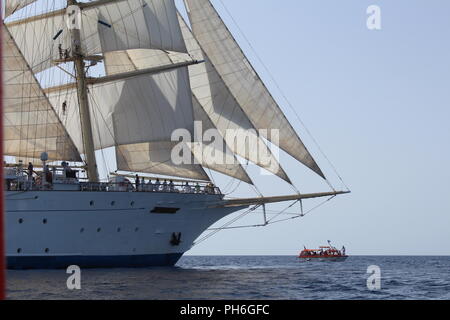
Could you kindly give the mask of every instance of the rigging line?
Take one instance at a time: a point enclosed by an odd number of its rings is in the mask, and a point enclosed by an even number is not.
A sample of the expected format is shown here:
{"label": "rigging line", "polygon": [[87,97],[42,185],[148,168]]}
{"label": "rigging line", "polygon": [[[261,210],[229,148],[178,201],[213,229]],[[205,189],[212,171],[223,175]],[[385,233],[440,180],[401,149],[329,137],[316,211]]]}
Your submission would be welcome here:
{"label": "rigging line", "polygon": [[[32,71],[33,70],[38,66],[45,64],[48,62],[53,60],[52,52],[50,52],[50,57],[37,64],[33,66],[32,67]],[[54,22],[50,27],[50,19],[45,19],[44,27],[43,30],[47,30],[47,29],[55,26]],[[41,39],[36,42],[38,48],[40,49],[47,43],[43,43],[45,42],[45,38],[41,36]],[[54,10],[55,6],[54,0],[52,5],[50,5],[47,1],[48,6],[47,7],[48,10],[51,6]],[[51,42],[46,44],[49,44],[52,48],[53,46],[54,41],[49,41]],[[37,39],[37,35],[35,35],[35,39]],[[28,26],[27,24],[25,28],[29,27]],[[33,29],[33,32],[35,32],[35,29]],[[24,42],[25,40],[25,36],[23,40]],[[64,22],[61,23],[64,24]],[[57,26],[60,27],[60,25]]]}
{"label": "rigging line", "polygon": [[240,215],[234,218],[228,222],[224,224],[222,228],[219,228],[217,229],[218,231],[223,230],[223,229],[228,227],[237,221],[241,219],[251,213],[255,211],[260,205],[253,207],[248,210]]}
{"label": "rigging line", "polygon": [[[169,76],[170,72],[164,72],[164,73],[157,75],[152,76],[152,79],[159,77],[164,77],[168,85],[174,94],[175,94],[177,97],[180,89],[175,87],[174,80],[173,76]],[[190,98],[192,94],[189,78],[189,69],[190,68],[186,67],[186,76],[180,75],[180,71],[177,71],[177,76],[180,77],[188,91]],[[209,178],[216,186],[217,184],[215,180],[211,169],[208,165],[204,165],[205,161],[204,148],[201,149],[203,150],[202,155],[201,163],[199,165],[203,170],[207,169],[209,172]],[[195,122],[195,113],[192,104],[191,114],[185,115],[183,109],[181,109],[183,113],[185,118],[192,116],[192,118]],[[135,62],[129,57],[132,64],[136,70],[139,70]],[[197,158],[191,147],[191,155],[192,159]],[[167,59],[173,63],[171,56],[167,53]],[[191,104],[193,103],[191,97]]]}
{"label": "rigging line", "polygon": [[287,210],[291,208],[298,202],[300,201],[298,200],[297,200],[291,204],[283,210],[273,217],[266,222],[269,223],[275,219],[282,214],[284,214]]}
{"label": "rigging line", "polygon": [[224,227],[228,227],[229,226],[240,219],[254,211],[257,208],[255,207],[256,208],[251,208],[244,212],[238,216],[234,218],[230,221],[224,224],[222,227],[215,230],[203,238],[196,242],[197,244],[204,241],[209,238],[221,231]]}
{"label": "rigging line", "polygon": [[[224,188],[224,190],[227,190],[224,193],[225,196],[228,196],[232,194],[238,189],[241,184],[242,181],[238,179],[231,177],[231,178],[227,184]],[[236,187],[233,187],[233,184],[235,183],[236,181],[237,183]],[[231,190],[232,191],[228,191],[229,187]],[[232,187],[234,188],[232,190],[231,187]]]}
{"label": "rigging line", "polygon": [[209,173],[209,176],[212,181],[211,181],[216,187],[217,185],[217,184],[214,178],[214,176],[211,169],[208,167],[206,167]]}
{"label": "rigging line", "polygon": [[[280,210],[272,210],[266,209],[265,211],[267,215],[275,215],[280,214]],[[299,215],[299,213],[297,212],[284,212],[281,214],[286,215]],[[264,210],[260,209],[257,209],[257,212],[260,213],[264,213]],[[231,198],[230,200],[232,200]]]}
{"label": "rigging line", "polygon": [[[171,161],[170,159],[168,160],[155,165],[145,168],[141,169],[141,171],[148,171],[155,167],[162,165]],[[123,160],[124,159],[126,159],[125,155],[123,153],[120,149],[121,148],[117,148],[118,144],[117,141],[115,141],[116,145],[116,150],[120,150],[118,151],[122,153]],[[130,62],[135,70],[138,70],[137,66],[136,66],[132,60],[128,57],[130,61]],[[154,90],[152,86],[152,91],[154,95]],[[135,172],[136,174],[136,171],[130,170],[130,172]],[[131,169],[129,164],[127,164],[130,169]],[[165,126],[163,122],[163,127],[165,128]],[[165,130],[167,129],[163,129]]]}
{"label": "rigging line", "polygon": [[97,113],[101,113],[100,111],[100,107],[95,98],[93,94],[90,95],[92,101],[96,108],[98,112],[93,112],[94,116],[94,120],[96,124],[97,132],[98,137],[101,149],[102,158],[104,166],[107,171],[107,177],[109,181],[110,175],[109,177],[110,169],[106,160],[104,149],[102,146],[102,141],[100,131],[100,127],[98,124],[98,118]]}
{"label": "rigging line", "polygon": [[[81,140],[84,153],[84,159],[82,159],[83,163],[87,166],[87,156],[86,154],[87,150],[85,150],[86,148],[84,141],[85,134],[84,136],[84,130],[81,130]],[[76,96],[76,100],[78,104],[78,111],[79,121],[81,129],[82,129],[81,116],[81,105],[80,96],[77,91]],[[74,67],[75,73],[78,77],[81,75],[76,74],[76,73],[75,64]],[[84,73],[84,70],[83,71]]]}
{"label": "rigging line", "polygon": [[337,196],[333,196],[328,199],[324,201],[316,206],[307,211],[301,215],[296,216],[298,217],[293,217],[275,221],[268,224],[270,224],[271,225],[282,222],[295,219],[302,218],[311,213],[319,208],[323,206],[329,202]]}
{"label": "rigging line", "polygon": [[[24,150],[25,154],[23,157],[22,154],[23,136],[25,139],[25,141],[29,141],[30,139],[29,133],[32,126],[36,127],[37,123],[33,124],[30,120],[30,116],[28,116],[26,120],[24,120],[24,114],[26,111],[29,115],[31,113],[31,105],[28,98],[24,98],[25,94],[25,84],[27,84],[29,89],[26,94],[30,97],[32,96],[32,89],[31,82],[25,83],[25,71],[21,73],[21,82],[22,86],[21,93],[22,94],[20,106],[20,118],[21,138],[19,142],[19,158],[24,158],[25,160],[28,158],[28,154],[29,150],[26,149]],[[36,149],[36,143],[34,143],[32,152],[35,153]],[[28,111],[26,107],[26,106],[28,105]],[[38,120],[35,118],[35,122]],[[20,50],[19,53],[20,55]]]}
{"label": "rigging line", "polygon": [[[198,103],[205,113],[207,118],[210,120],[214,127],[218,130],[214,123],[211,119],[207,112],[204,108],[201,102],[196,98],[194,93],[192,91],[191,80],[190,82],[189,75],[189,67],[188,70],[187,68],[188,76],[187,78],[183,77],[182,78],[182,79],[185,84],[188,89],[189,87],[190,94],[196,99]],[[209,170],[209,172],[214,184],[216,184],[216,183],[212,174],[212,170],[207,165],[206,167]],[[167,54],[168,59],[173,63],[175,63],[170,55],[171,54]],[[240,180],[232,176],[232,178],[229,183],[232,183],[236,180]],[[204,159],[204,154],[202,154],[202,168],[206,166],[203,165]],[[192,107],[193,116],[195,121],[195,113]],[[226,144],[225,138],[221,135],[221,136],[225,143]],[[233,157],[234,155],[236,162],[237,160],[234,154],[233,153]],[[167,74],[164,74],[166,78],[167,78]],[[227,144],[225,148],[229,148]],[[239,182],[238,187],[240,184]]]}
{"label": "rigging line", "polygon": [[[230,100],[234,103],[234,107],[231,113],[233,116],[237,110],[241,110],[243,117],[246,117],[249,123],[255,130],[257,133],[258,143],[261,138],[256,128],[250,120],[247,114],[244,110],[241,105],[237,100],[235,95],[231,91],[229,87],[224,79],[223,75],[221,75],[217,69],[209,60],[209,56],[204,51],[201,46],[197,39],[196,40],[193,34],[191,38],[196,44],[200,48],[195,51],[199,51],[205,59],[211,65],[212,69],[219,79],[218,84],[222,84],[223,88],[227,91],[227,96],[221,107],[221,111],[217,123],[222,119],[225,109],[224,105]],[[211,96],[210,101],[211,99],[211,107],[214,107],[214,100],[215,96]],[[232,116],[228,121],[227,129],[229,128],[232,121]],[[267,147],[267,145],[262,140],[263,145]],[[246,86],[241,86],[241,91]],[[209,112],[204,108],[207,113]],[[256,191],[260,194],[259,190]],[[191,33],[192,35],[192,30],[190,29]],[[269,149],[270,154],[272,154]],[[235,72],[231,73],[234,74]],[[218,95],[219,93],[215,94]],[[232,147],[229,148],[232,149]]]}
{"label": "rigging line", "polygon": [[[286,218],[281,220],[271,221],[273,218],[266,223],[268,224],[262,225],[255,225],[243,226],[229,227],[230,224],[225,225],[221,228],[207,229],[215,231],[215,232],[199,240],[202,242],[206,240],[219,232],[223,230],[242,229],[261,227],[265,227],[279,223],[293,220],[305,217],[307,215],[316,210],[320,207],[331,201],[331,200],[337,196],[333,196],[318,205],[312,208],[306,212],[302,214],[293,214],[292,212],[293,217]],[[231,224],[243,218],[243,217],[238,217],[231,222]],[[257,212],[256,209],[258,208],[253,208],[255,209],[251,211]],[[288,214],[286,213],[280,213],[276,216],[283,214]],[[251,212],[246,212],[245,215],[247,215]]]}
{"label": "rigging line", "polygon": [[[89,93],[103,121],[106,126],[105,126],[107,129],[110,135],[111,136],[115,146],[115,149],[116,153],[119,152],[121,153],[123,158],[126,159],[122,151],[119,150],[121,149],[116,147],[119,145],[117,140],[116,140],[115,136],[109,127],[106,120],[103,115],[103,114],[100,109],[100,107],[96,100],[95,99],[94,94],[88,89],[88,95]],[[109,170],[107,164],[105,167],[108,171],[107,174],[109,178]],[[106,160],[103,153],[105,151],[102,151],[103,160],[106,161]],[[97,126],[99,132],[99,126]],[[100,138],[100,134],[98,131],[99,136]]]}
{"label": "rigging line", "polygon": [[[210,84],[212,85],[217,84],[226,91],[227,97],[222,106],[218,121],[221,121],[222,117],[225,112],[225,107],[227,100],[232,100],[234,103],[234,107],[231,113],[232,115],[228,120],[228,126],[230,125],[235,114],[237,110],[241,110],[241,114],[240,120],[245,119],[256,133],[256,137],[258,141],[258,151],[260,147],[266,148],[268,154],[276,160],[274,161],[279,160],[274,157],[271,149],[264,140],[262,135],[255,125],[248,116],[248,112],[244,110],[244,106],[248,105],[252,98],[251,94],[246,93],[245,88],[246,87],[242,82],[242,80],[238,80],[234,82],[240,84],[238,93],[233,93],[230,88],[233,84],[229,85],[225,80],[228,75],[232,75],[237,74],[239,70],[228,73],[223,74],[219,73],[218,68],[221,64],[212,65],[212,62],[206,62],[209,63],[217,76],[220,80],[215,83]],[[245,102],[241,101],[238,101],[237,97],[244,94],[247,98]],[[253,159],[256,165],[263,168],[265,167],[258,163],[258,159]],[[205,51],[201,51],[206,60],[210,59],[209,58]],[[256,190],[258,195],[262,193],[258,190]],[[227,60],[223,65],[230,63]],[[236,65],[239,65],[239,61],[236,61]],[[214,96],[211,96],[211,102],[214,98]],[[237,150],[236,154],[239,154],[239,150]],[[244,158],[247,156],[240,155]],[[240,70],[244,70],[242,67]],[[246,158],[252,158],[251,156]],[[274,175],[276,174],[272,172]],[[259,158],[259,152],[258,155]],[[265,168],[267,170],[269,169]]]}
{"label": "rigging line", "polygon": [[[169,160],[162,162],[159,164],[154,165],[150,167],[145,168],[142,170],[146,171],[150,170],[155,167],[162,165],[166,163],[168,163],[172,160],[169,159]],[[130,60],[130,61],[133,66],[135,70],[138,70],[137,66],[135,65],[133,61]],[[170,80],[167,75],[164,75],[171,86]],[[171,87],[171,88],[175,93],[175,88]]]}
{"label": "rigging line", "polygon": [[[251,208],[244,212],[234,219],[227,223],[223,225],[223,227],[227,227],[238,220],[249,214],[258,208],[260,206],[256,206],[258,207]],[[219,229],[213,231],[202,238],[201,238],[193,243],[192,247],[196,246],[201,243],[205,241],[218,233],[223,229]]]}
{"label": "rigging line", "polygon": [[[65,97],[64,98],[66,102],[69,97],[69,94],[73,94],[73,90],[71,90],[68,88],[67,88],[65,93]],[[67,113],[67,109],[66,112],[65,116],[64,114],[64,110],[62,110],[64,118],[65,118],[65,122],[64,127],[67,128],[68,118]],[[72,70],[73,74],[76,74],[76,71],[75,64],[72,64]],[[68,82],[71,80],[67,79],[67,83]],[[62,109],[62,106],[61,107]]]}
{"label": "rigging line", "polygon": [[[99,106],[94,97],[93,93],[90,93],[95,105],[96,105],[97,109],[101,116],[103,121],[106,125],[106,127],[113,140],[115,147],[116,152],[120,152],[124,160],[125,159],[126,159],[125,155],[118,146],[120,145],[116,139],[115,136],[110,129],[105,118],[104,118]],[[167,160],[167,161],[161,163],[141,170],[146,171],[153,169],[152,168],[165,164],[171,160]],[[131,171],[129,172],[137,173],[139,173],[135,171]],[[129,168],[130,168],[129,164],[127,164]],[[107,174],[108,174],[109,177],[109,171]]]}
{"label": "rigging line", "polygon": [[76,76],[72,74],[63,68],[59,65],[56,65],[56,67],[68,75],[74,79],[76,79]]}
{"label": "rigging line", "polygon": [[[293,111],[296,117],[312,140],[322,155],[330,165],[337,176],[347,190],[350,190],[337,170],[337,169],[326,155],[321,147],[308,128],[302,120],[290,101],[278,83],[273,75],[265,64],[262,60],[249,40],[225,4],[223,0],[219,0],[232,20],[238,29],[238,30],[253,52],[258,60],[266,71],[289,106]],[[335,190],[331,183],[326,179],[327,182],[332,189]]]}
{"label": "rigging line", "polygon": [[[62,156],[65,157],[68,155],[65,152],[68,142],[69,144],[69,140],[72,141],[66,130],[63,130],[64,136],[70,139],[64,139],[64,143],[62,147],[64,152]],[[49,82],[53,81],[50,79],[55,76],[55,71],[49,70],[47,71],[49,72],[45,72],[44,71],[43,76],[48,75],[47,80]],[[47,100],[51,110],[47,110],[47,116],[50,116],[51,112],[54,111],[54,108],[50,102],[47,96],[44,95]],[[63,123],[59,118],[59,117],[55,112],[55,115],[59,121],[60,124],[63,125]],[[45,27],[46,29],[49,24],[47,20],[45,23]],[[39,83],[42,87],[41,83],[45,80],[41,77],[41,81]],[[43,40],[42,38],[42,41],[38,43],[39,48],[40,47]],[[64,71],[69,74],[69,72],[61,68]],[[30,71],[34,74],[32,70]],[[54,7],[54,2],[53,5]]]}
{"label": "rigging line", "polygon": [[257,228],[261,227],[265,227],[268,225],[262,224],[255,224],[257,225],[240,226],[231,227],[217,228],[213,228],[207,229],[211,231],[222,230],[227,230],[242,229]]}
{"label": "rigging line", "polygon": [[[63,101],[67,101],[70,91],[69,89],[64,90],[54,96],[58,98],[58,106],[55,106],[56,102],[54,103],[50,103],[55,112],[57,117],[59,117],[61,124],[65,127],[63,128],[67,128],[67,122],[68,120],[66,114],[64,114],[64,110],[60,110],[62,107],[61,100],[64,99]],[[64,148],[69,147],[69,143],[66,138],[64,141]],[[68,81],[66,77],[60,78],[61,82],[64,83]],[[64,71],[68,74],[70,74],[70,72],[58,66],[58,68],[59,68]]]}

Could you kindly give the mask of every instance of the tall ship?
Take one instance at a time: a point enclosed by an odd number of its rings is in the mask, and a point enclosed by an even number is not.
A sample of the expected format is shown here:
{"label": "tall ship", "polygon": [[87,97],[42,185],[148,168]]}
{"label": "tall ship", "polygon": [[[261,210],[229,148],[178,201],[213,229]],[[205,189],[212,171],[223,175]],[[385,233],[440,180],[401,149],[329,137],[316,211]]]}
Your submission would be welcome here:
{"label": "tall ship", "polygon": [[[59,268],[75,265],[85,268],[168,266],[174,265],[202,234],[221,219],[242,210],[250,211],[280,202],[294,203],[317,198],[328,198],[350,192],[334,190],[307,194],[296,192],[292,195],[231,199],[212,183],[211,172],[217,172],[252,186],[252,180],[239,159],[252,163],[293,184],[268,146],[273,144],[310,169],[322,180],[325,176],[209,0],[185,0],[186,13],[180,13],[173,0],[111,0],[79,1],[5,0],[4,4],[2,33],[4,93],[4,182],[6,206],[6,249],[8,269]],[[100,168],[108,173],[100,178]]]}

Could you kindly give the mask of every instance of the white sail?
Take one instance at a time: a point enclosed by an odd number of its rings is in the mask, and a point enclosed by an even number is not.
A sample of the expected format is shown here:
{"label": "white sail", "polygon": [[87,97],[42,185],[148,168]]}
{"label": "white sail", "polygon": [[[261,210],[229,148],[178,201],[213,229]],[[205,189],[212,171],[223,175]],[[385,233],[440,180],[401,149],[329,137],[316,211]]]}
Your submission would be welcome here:
{"label": "white sail", "polygon": [[3,26],[3,61],[4,93],[3,99],[4,125],[4,154],[24,159],[40,159],[41,153],[47,152],[50,160],[82,161],[80,156],[72,141],[55,113],[37,81],[14,42],[7,29]]}
{"label": "white sail", "polygon": [[[250,184],[254,184],[251,179],[225,141],[222,136],[213,138],[219,140],[218,146],[215,141],[209,142],[203,141],[201,149],[194,146],[190,148],[196,160],[200,162],[203,167],[210,169]],[[194,119],[202,124],[202,128],[205,133],[209,130],[217,131],[217,129],[196,98],[193,95]]]}
{"label": "white sail", "polygon": [[116,148],[117,169],[123,171],[146,173],[191,179],[197,180],[210,181],[208,176],[200,165],[191,164],[193,165],[176,165],[172,162],[171,153],[176,144],[172,142],[159,142],[155,143],[146,143],[130,145],[121,145]]}
{"label": "white sail", "polygon": [[[121,1],[98,1],[98,5],[92,5],[82,10],[81,21],[81,45],[84,55],[89,56],[111,51],[142,48],[168,50],[182,52],[186,51],[177,20],[175,4],[173,0],[123,0]],[[60,49],[71,49],[71,36],[67,24],[67,19],[65,9],[54,13],[16,21],[6,24],[20,49],[24,54],[26,60],[36,73],[42,71],[53,66],[54,60],[61,60]]]}
{"label": "white sail", "polygon": [[[191,58],[187,55],[173,54],[156,50],[131,50],[107,53],[105,57],[105,63],[107,74],[111,74],[123,73],[162,65],[184,61]],[[232,152],[226,145],[222,138],[221,144],[225,147],[219,149],[214,143],[204,143],[201,148],[191,148],[192,153],[198,162],[204,167],[227,175],[243,181],[252,185],[252,181]],[[194,121],[202,121],[203,131],[216,128],[198,102],[193,96],[194,112]],[[172,176],[176,176],[178,165],[166,162],[163,169],[167,171],[170,164],[172,167]],[[152,152],[158,152],[158,145],[154,142],[149,150],[149,157],[157,157],[157,155],[152,155]],[[127,159],[132,164],[136,162],[132,157],[135,155],[141,156],[138,152],[133,153],[128,152],[129,157]],[[195,176],[187,176],[184,167],[180,172],[181,175],[184,171],[183,177],[188,178],[196,179]],[[162,146],[167,146],[167,142],[161,142]],[[129,150],[131,146],[125,146],[125,150]],[[134,170],[130,171],[138,171],[136,167],[133,166]],[[224,161],[216,161],[221,158]],[[196,176],[198,170],[194,170]],[[137,147],[141,150],[142,146]]]}
{"label": "white sail", "polygon": [[[322,177],[324,177],[322,172],[281,110],[253,68],[250,63],[214,8],[209,0],[185,0],[194,35],[204,51],[232,94],[253,124],[258,129],[268,129],[275,128],[280,130],[278,146],[299,161]],[[271,141],[270,136],[264,137]]]}
{"label": "white sail", "polygon": [[[184,129],[193,132],[194,123],[191,94],[189,88],[187,68],[181,68],[152,75],[143,75],[124,80],[119,80],[103,84],[89,85],[89,97],[94,143],[97,150],[119,145],[125,145],[149,142],[170,141],[173,130]],[[63,90],[49,93],[49,98],[78,148],[82,150],[82,139],[79,120],[76,119],[79,113],[76,89]],[[66,114],[64,115],[61,108],[66,101]]]}
{"label": "white sail", "polygon": [[119,51],[105,53],[105,67],[107,75],[113,75],[138,70],[157,67],[166,65],[170,65],[177,62],[182,62],[191,61],[192,59],[186,52],[186,54],[174,52],[158,50],[134,49],[135,50]]}
{"label": "white sail", "polygon": [[4,3],[5,17],[7,17],[13,14],[17,11],[37,1],[38,0],[5,0]]}
{"label": "white sail", "polygon": [[263,140],[257,135],[258,133],[247,115],[236,100],[219,74],[192,34],[190,30],[180,15],[179,16],[180,23],[184,39],[190,55],[195,59],[205,61],[205,63],[191,66],[189,68],[191,87],[193,94],[207,114],[210,119],[225,138],[228,132],[241,130],[241,133],[247,134],[250,141],[254,143],[250,146],[244,143],[235,143],[235,141],[227,141],[229,148],[236,154],[275,174],[284,180],[290,183],[290,179],[272,154]]}
{"label": "white sail", "polygon": [[[160,65],[179,62],[188,59],[206,60],[203,64],[193,65],[189,67],[190,80],[189,81],[195,101],[198,101],[212,123],[219,131],[223,137],[227,137],[227,132],[242,130],[238,133],[245,133],[253,145],[251,146],[247,143],[236,143],[234,138],[226,141],[231,152],[242,157],[275,174],[290,183],[289,178],[262,139],[258,136],[254,127],[212,65],[202,51],[183,19],[179,16],[183,37],[188,49],[190,56],[176,53],[152,52],[153,50],[129,50],[125,52],[114,52],[106,54],[106,68],[108,72],[124,72],[139,69],[143,69]],[[230,172],[239,179],[249,182],[248,175],[241,173],[244,171],[236,159],[236,165],[234,169],[227,165],[216,165],[209,161],[205,161],[210,169],[224,173]],[[196,156],[200,157],[199,153],[194,151]],[[226,151],[224,157],[228,157]]]}

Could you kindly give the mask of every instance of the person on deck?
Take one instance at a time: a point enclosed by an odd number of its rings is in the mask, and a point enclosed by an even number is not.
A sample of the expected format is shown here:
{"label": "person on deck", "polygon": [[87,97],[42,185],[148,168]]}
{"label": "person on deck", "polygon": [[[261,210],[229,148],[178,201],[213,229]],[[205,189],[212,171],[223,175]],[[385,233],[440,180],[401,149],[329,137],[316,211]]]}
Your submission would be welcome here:
{"label": "person on deck", "polygon": [[136,191],[140,191],[140,180],[138,175],[136,175],[135,179]]}
{"label": "person on deck", "polygon": [[168,192],[169,191],[168,186],[167,180],[164,180],[162,187],[162,191],[164,192]]}
{"label": "person on deck", "polygon": [[63,115],[64,116],[66,115],[67,107],[67,101],[64,101],[62,105],[62,109]]}
{"label": "person on deck", "polygon": [[51,171],[50,172],[49,167],[47,164],[44,169],[44,173],[46,178],[46,182],[50,184],[53,184],[53,175]]}
{"label": "person on deck", "polygon": [[158,178],[155,183],[154,187],[154,191],[159,192],[160,190],[161,184],[159,178]]}
{"label": "person on deck", "polygon": [[28,168],[28,180],[31,181],[33,176],[34,168],[32,163],[30,162],[29,161]]}
{"label": "person on deck", "polygon": [[155,191],[154,190],[153,188],[154,188],[153,184],[151,180],[152,179],[150,179],[146,186],[146,191],[151,192]]}
{"label": "person on deck", "polygon": [[170,179],[169,187],[169,191],[171,192],[175,192],[175,185],[173,181],[171,180]]}
{"label": "person on deck", "polygon": [[187,181],[184,187],[184,192],[186,193],[190,193],[192,192],[192,188],[190,186],[188,182]]}
{"label": "person on deck", "polygon": [[63,59],[64,55],[64,50],[62,48],[62,44],[59,44],[58,46],[59,56],[61,60]]}

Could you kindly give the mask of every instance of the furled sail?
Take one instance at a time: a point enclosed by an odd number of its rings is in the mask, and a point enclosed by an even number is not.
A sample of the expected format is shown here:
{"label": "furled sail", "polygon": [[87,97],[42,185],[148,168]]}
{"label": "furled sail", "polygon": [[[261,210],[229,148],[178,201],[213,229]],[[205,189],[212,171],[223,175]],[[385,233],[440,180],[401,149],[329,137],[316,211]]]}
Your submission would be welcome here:
{"label": "furled sail", "polygon": [[50,160],[81,161],[80,155],[45,95],[10,34],[5,26],[2,27],[3,44],[4,100],[4,155],[13,156],[23,159],[40,159],[41,153],[47,152]]}
{"label": "furled sail", "polygon": [[[197,40],[233,96],[244,111],[256,129],[279,129],[279,147],[322,177],[324,175],[311,155],[257,74],[209,0],[185,0],[194,35]],[[265,136],[268,140],[272,140],[270,136]]]}
{"label": "furled sail", "polygon": [[[184,39],[190,55],[195,59],[206,61],[202,64],[189,66],[190,79],[192,92],[212,122],[225,138],[229,148],[236,154],[275,174],[284,180],[290,183],[289,178],[258,133],[246,114],[232,94],[207,55],[203,51],[187,25],[179,14],[179,19]],[[241,136],[236,139],[228,133],[237,131]],[[241,143],[243,139],[242,134],[247,135],[248,142]]]}
{"label": "furled sail", "polygon": [[7,17],[13,14],[17,11],[37,1],[38,0],[5,0],[4,3],[5,13],[5,17]]}
{"label": "furled sail", "polygon": [[[173,54],[156,50],[130,50],[107,53],[105,57],[105,63],[107,74],[114,74],[121,73],[163,65],[183,61],[183,59],[192,59],[187,55]],[[201,148],[195,148],[190,145],[193,155],[198,163],[204,167],[238,179],[250,184],[252,184],[251,180],[231,151],[226,145],[225,140],[218,144],[225,146],[219,149],[215,143],[204,143]],[[128,161],[129,163],[118,161],[118,169],[126,171],[138,171],[146,168],[150,173],[166,174],[170,166],[172,170],[170,175],[177,176],[177,171],[180,166],[172,163],[169,158],[164,161],[164,172],[161,172],[161,166],[153,165],[149,165],[148,160],[161,157],[153,153],[168,145],[167,142],[161,141],[162,147],[158,147],[156,142],[147,147],[141,146],[137,146],[138,150],[142,151],[142,148],[147,148],[146,161],[142,165],[136,166],[136,160],[132,157],[136,155],[142,156],[141,152],[132,152],[128,151],[134,146],[127,146],[119,148],[118,151],[126,150],[123,155],[118,154],[118,157]],[[194,121],[201,121],[204,131],[216,128],[194,96],[193,98],[194,110]],[[186,178],[199,179],[195,176],[188,176],[185,171],[186,165],[182,165],[180,172]],[[199,171],[196,165],[193,172],[197,175]],[[190,83],[187,79],[185,83]],[[138,161],[143,161],[140,157]]]}
{"label": "furled sail", "polygon": [[[181,52],[186,51],[178,23],[174,0],[117,0],[115,1],[97,1],[78,5],[82,8],[81,23],[81,45],[84,55],[89,56],[111,51],[142,48],[167,50]],[[8,24],[10,31],[26,60],[35,72],[42,71],[53,66],[54,60],[61,60],[61,50],[71,49],[71,38],[67,23],[66,10],[60,10],[38,16],[15,21]]]}

